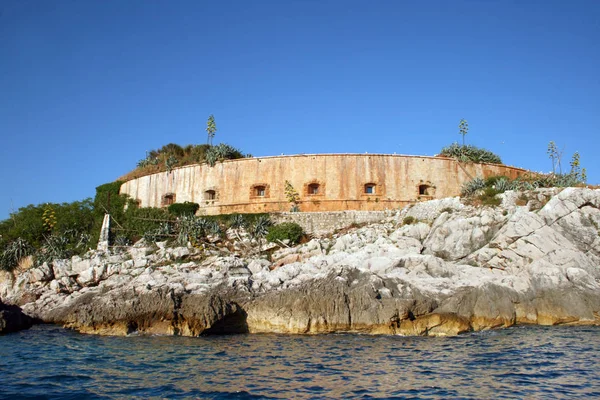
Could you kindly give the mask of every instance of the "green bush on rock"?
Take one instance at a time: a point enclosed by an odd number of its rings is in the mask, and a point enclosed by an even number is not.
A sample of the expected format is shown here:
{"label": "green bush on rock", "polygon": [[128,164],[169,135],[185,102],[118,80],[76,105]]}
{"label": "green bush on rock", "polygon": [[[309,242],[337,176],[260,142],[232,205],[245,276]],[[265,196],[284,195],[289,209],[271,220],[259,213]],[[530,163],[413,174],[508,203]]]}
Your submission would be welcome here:
{"label": "green bush on rock", "polygon": [[408,216],[403,219],[403,225],[410,225],[416,222],[416,219],[412,216]]}
{"label": "green bush on rock", "polygon": [[270,242],[275,242],[279,241],[288,240],[294,244],[300,241],[304,234],[302,227],[296,223],[290,222],[280,223],[269,228],[268,233],[266,238]]}

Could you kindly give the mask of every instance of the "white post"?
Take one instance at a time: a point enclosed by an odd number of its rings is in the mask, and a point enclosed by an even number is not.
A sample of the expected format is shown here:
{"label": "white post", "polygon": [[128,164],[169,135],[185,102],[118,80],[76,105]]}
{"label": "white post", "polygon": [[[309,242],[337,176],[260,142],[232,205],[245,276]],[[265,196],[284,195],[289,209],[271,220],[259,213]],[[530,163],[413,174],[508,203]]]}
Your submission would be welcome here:
{"label": "white post", "polygon": [[97,250],[108,251],[109,243],[110,216],[109,214],[105,214],[101,230],[99,241],[98,243]]}

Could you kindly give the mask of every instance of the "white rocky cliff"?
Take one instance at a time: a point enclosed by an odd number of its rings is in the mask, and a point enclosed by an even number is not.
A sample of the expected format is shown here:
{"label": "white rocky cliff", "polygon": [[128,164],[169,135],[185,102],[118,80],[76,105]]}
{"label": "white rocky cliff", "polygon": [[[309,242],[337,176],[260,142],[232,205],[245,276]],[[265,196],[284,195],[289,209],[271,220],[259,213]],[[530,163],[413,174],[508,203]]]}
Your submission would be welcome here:
{"label": "white rocky cliff", "polygon": [[544,324],[600,324],[600,190],[570,188],[565,190],[547,189],[524,193],[505,192],[502,207],[469,207],[456,198],[419,203],[384,221],[276,251],[270,261],[259,257],[245,258],[224,251],[209,251],[186,247],[172,248],[141,242],[126,252],[115,254],[105,251],[90,252],[88,257],[59,260],[25,271],[13,279],[5,278],[0,284],[0,297],[4,303],[19,305],[27,315],[46,322],[62,324],[82,332],[108,334],[149,333],[191,335],[233,332],[267,332],[300,333],[351,332],[417,335],[453,335],[468,331],[510,326],[519,323]]}

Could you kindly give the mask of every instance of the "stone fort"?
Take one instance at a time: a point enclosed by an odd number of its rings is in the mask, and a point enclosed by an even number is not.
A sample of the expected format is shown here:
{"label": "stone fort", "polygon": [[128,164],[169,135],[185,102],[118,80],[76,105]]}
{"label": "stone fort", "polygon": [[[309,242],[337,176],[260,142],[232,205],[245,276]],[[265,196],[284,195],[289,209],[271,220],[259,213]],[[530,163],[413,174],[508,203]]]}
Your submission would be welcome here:
{"label": "stone fort", "polygon": [[285,191],[285,184],[288,180],[300,196],[298,205],[301,212],[338,211],[354,210],[365,211],[379,211],[399,208],[415,202],[459,195],[462,185],[476,177],[485,178],[494,175],[503,175],[513,179],[526,173],[524,169],[497,164],[467,163],[444,157],[413,156],[381,154],[314,154],[247,158],[222,161],[213,166],[202,164],[186,166],[133,179],[122,184],[120,192],[131,196],[142,207],[165,207],[173,203],[194,202],[200,205],[199,214],[209,215],[237,213],[284,212],[291,210]]}

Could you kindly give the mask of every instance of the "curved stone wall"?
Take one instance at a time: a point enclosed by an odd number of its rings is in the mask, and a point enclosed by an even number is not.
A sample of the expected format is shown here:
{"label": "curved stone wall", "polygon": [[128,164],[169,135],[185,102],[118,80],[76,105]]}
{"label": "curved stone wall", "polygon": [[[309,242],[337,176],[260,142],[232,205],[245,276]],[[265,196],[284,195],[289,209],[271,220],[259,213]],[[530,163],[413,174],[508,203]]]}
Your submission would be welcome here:
{"label": "curved stone wall", "polygon": [[505,175],[513,179],[527,172],[523,169],[501,165],[462,163],[450,158],[436,157],[365,154],[320,154],[247,158],[222,162],[211,167],[206,164],[181,167],[169,172],[158,173],[127,181],[121,187],[121,192],[137,199],[141,207],[162,207],[174,202],[197,202],[200,206],[200,214],[275,212],[289,211],[290,205],[285,194],[285,181],[289,180],[300,196],[300,211],[382,210],[400,207],[418,201],[459,195],[462,184],[476,177],[487,177],[493,175]]}

